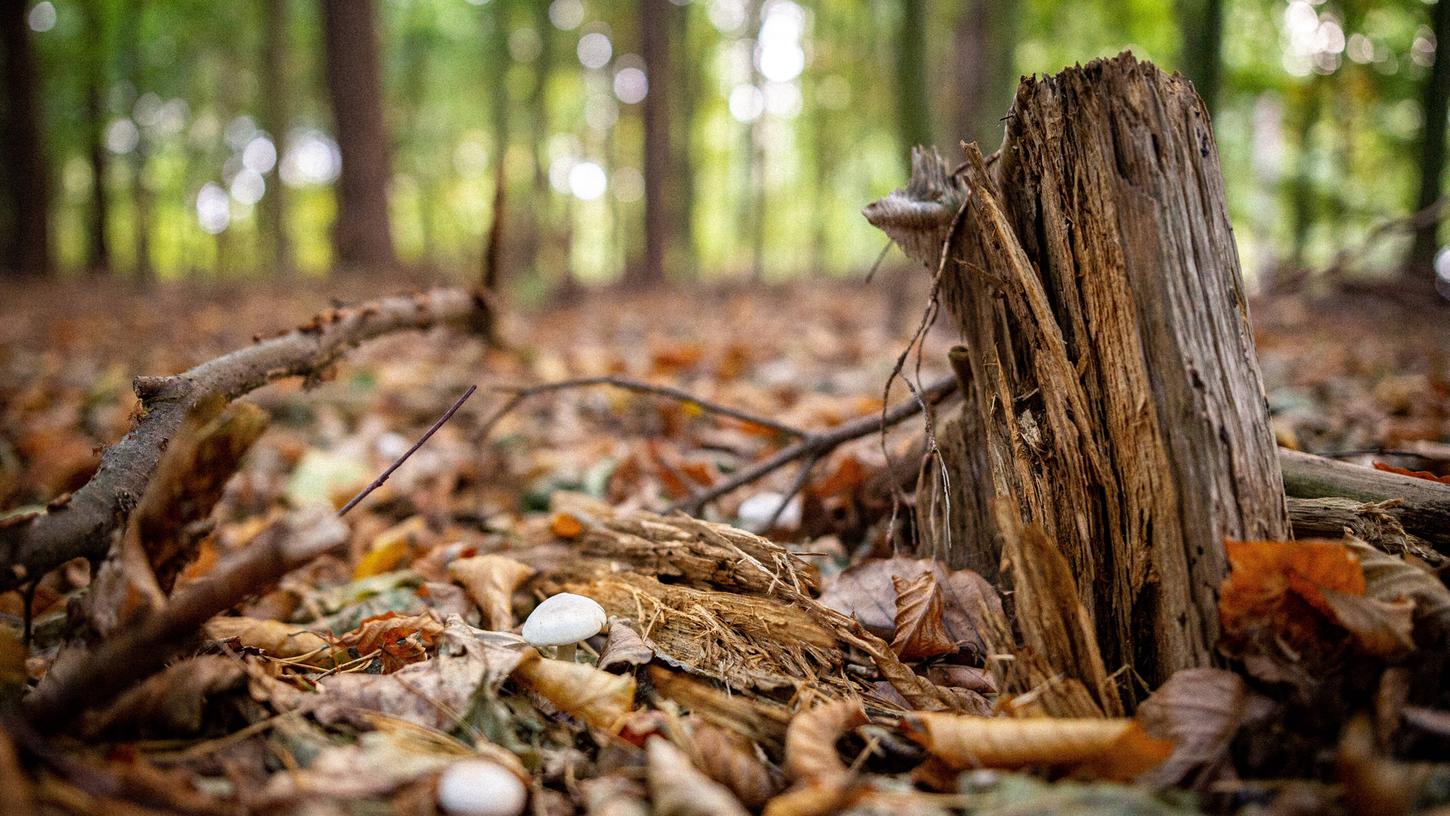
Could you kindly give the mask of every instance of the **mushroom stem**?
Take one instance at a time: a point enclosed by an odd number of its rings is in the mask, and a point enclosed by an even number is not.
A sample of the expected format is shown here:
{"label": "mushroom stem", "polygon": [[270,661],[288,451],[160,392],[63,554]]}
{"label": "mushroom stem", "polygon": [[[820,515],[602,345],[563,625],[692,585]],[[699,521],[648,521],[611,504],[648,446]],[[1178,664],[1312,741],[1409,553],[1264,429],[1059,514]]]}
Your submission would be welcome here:
{"label": "mushroom stem", "polygon": [[577,648],[577,644],[573,643],[568,643],[556,647],[556,658],[562,660],[570,662],[575,662]]}

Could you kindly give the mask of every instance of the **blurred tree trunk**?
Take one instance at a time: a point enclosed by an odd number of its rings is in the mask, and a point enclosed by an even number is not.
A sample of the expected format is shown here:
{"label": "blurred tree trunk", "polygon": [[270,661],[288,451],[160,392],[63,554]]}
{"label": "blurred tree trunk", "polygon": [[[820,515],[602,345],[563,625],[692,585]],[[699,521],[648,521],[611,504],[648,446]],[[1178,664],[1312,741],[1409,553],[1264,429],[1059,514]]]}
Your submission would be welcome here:
{"label": "blurred tree trunk", "polygon": [[[670,119],[672,126],[672,178],[667,186],[672,190],[673,209],[674,259],[667,255],[666,263],[676,277],[688,275],[695,269],[693,210],[695,190],[695,178],[693,165],[692,130],[701,74],[699,62],[680,58],[673,81],[664,83],[667,91],[674,91],[675,114]],[[689,54],[690,9],[688,5],[676,7],[671,2],[672,37],[681,54]]]}
{"label": "blurred tree trunk", "polygon": [[262,96],[260,110],[262,127],[271,137],[276,150],[277,160],[273,167],[264,177],[267,186],[261,209],[263,228],[270,236],[273,271],[275,275],[288,276],[294,273],[286,217],[286,194],[281,180],[280,169],[289,122],[289,114],[287,100],[289,67],[287,42],[288,0],[266,0],[264,8],[261,82]]}
{"label": "blurred tree trunk", "polygon": [[491,115],[494,131],[494,172],[495,186],[490,226],[486,233],[481,262],[481,284],[486,291],[497,292],[502,282],[501,266],[506,219],[507,169],[506,160],[511,137],[508,90],[504,79],[510,64],[506,8],[503,0],[496,0],[492,10],[491,27],[487,39],[489,55],[486,61],[491,74]]}
{"label": "blurred tree trunk", "polygon": [[106,123],[105,96],[107,87],[104,12],[98,0],[86,0],[82,7],[87,32],[93,46],[88,58],[86,82],[86,147],[91,168],[92,196],[87,222],[86,271],[94,275],[110,274],[112,262],[109,244],[110,204],[107,191],[108,157],[104,142]]}
{"label": "blurred tree trunk", "polygon": [[637,286],[648,286],[662,284],[666,278],[665,261],[673,241],[671,202],[666,197],[666,183],[674,163],[671,146],[668,94],[674,78],[671,73],[669,46],[673,5],[669,0],[640,0],[639,8],[642,55],[649,87],[643,103],[644,150],[643,155],[644,199],[644,244],[643,263],[629,266],[626,273],[626,283]]}
{"label": "blurred tree trunk", "polygon": [[[533,160],[533,184],[531,205],[528,209],[524,252],[532,274],[543,280],[545,272],[540,261],[541,244],[552,226],[553,204],[548,173],[548,146],[549,132],[548,109],[548,83],[553,68],[555,53],[555,29],[548,16],[548,3],[535,2],[530,4],[534,12],[533,25],[540,38],[540,50],[536,58],[529,104],[530,112],[530,144]],[[567,265],[563,265],[563,275],[568,278]]]}
{"label": "blurred tree trunk", "polygon": [[[148,283],[156,277],[151,258],[150,239],[152,192],[145,172],[149,151],[148,137],[142,128],[138,133],[136,145],[130,153],[131,194],[134,216],[132,223],[135,249],[135,261],[134,276],[139,283]],[[141,31],[148,6],[140,0],[135,0],[125,16],[125,33],[123,37],[123,73],[130,82],[133,89],[132,104],[146,83],[144,59],[141,42]]]}
{"label": "blurred tree trunk", "polygon": [[0,167],[0,183],[5,200],[0,205],[1,250],[0,268],[12,275],[47,275],[52,271],[49,244],[49,177],[41,126],[40,79],[31,45],[26,0],[0,0],[0,54],[5,86],[3,109],[0,113],[0,146],[3,150]]}
{"label": "blurred tree trunk", "polygon": [[[1422,86],[1422,124],[1418,165],[1419,185],[1415,211],[1423,210],[1435,204],[1442,196],[1446,151],[1447,106],[1450,102],[1450,58],[1445,58],[1443,49],[1450,48],[1450,0],[1439,0],[1431,12],[1435,41],[1438,45],[1432,67]],[[1428,281],[1434,278],[1429,274],[1438,246],[1438,228],[1442,218],[1436,217],[1416,231],[1403,272],[1406,277]]]}
{"label": "blurred tree trunk", "polygon": [[1178,7],[1182,55],[1180,61],[1183,74],[1191,80],[1211,116],[1217,112],[1218,98],[1221,86],[1222,64],[1221,52],[1223,30],[1224,0],[1179,0]]}
{"label": "blurred tree trunk", "polygon": [[342,161],[337,187],[338,212],[333,234],[336,264],[345,270],[390,270],[396,263],[388,205],[390,173],[388,145],[383,114],[381,72],[374,0],[322,0],[324,15],[325,63],[327,84]]}
{"label": "blurred tree trunk", "polygon": [[946,142],[948,154],[956,156],[957,141],[978,142],[985,152],[991,152],[1000,144],[1004,119],[1011,104],[1016,75],[1014,59],[1019,9],[1015,0],[969,0],[954,23],[951,61],[955,81],[948,84],[952,106],[951,131]]}
{"label": "blurred tree trunk", "polygon": [[898,30],[895,54],[895,94],[898,106],[898,130],[901,157],[909,172],[911,152],[914,147],[931,145],[932,140],[925,65],[926,39],[926,4],[920,0],[902,0],[900,6],[901,17]]}
{"label": "blurred tree trunk", "polygon": [[1320,116],[1322,97],[1321,78],[1317,75],[1297,89],[1295,105],[1297,116],[1295,127],[1298,143],[1298,153],[1294,172],[1290,182],[1291,263],[1298,271],[1304,268],[1309,232],[1314,220],[1316,199],[1312,176],[1315,148],[1313,129]]}

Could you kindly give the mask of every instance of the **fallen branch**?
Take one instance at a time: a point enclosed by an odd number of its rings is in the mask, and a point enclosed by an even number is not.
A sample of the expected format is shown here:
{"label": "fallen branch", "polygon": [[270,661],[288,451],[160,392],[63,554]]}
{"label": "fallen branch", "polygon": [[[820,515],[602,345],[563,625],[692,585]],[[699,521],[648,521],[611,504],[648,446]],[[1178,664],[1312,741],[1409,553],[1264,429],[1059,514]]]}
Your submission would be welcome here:
{"label": "fallen branch", "polygon": [[805,433],[798,441],[778,451],[771,456],[733,475],[728,479],[694,495],[670,509],[680,509],[692,515],[698,515],[705,505],[790,463],[804,459],[819,458],[845,443],[895,425],[921,412],[926,405],[934,403],[957,389],[956,375],[949,375],[921,388],[918,393],[878,415],[863,416],[825,431]]}
{"label": "fallen branch", "polygon": [[400,456],[373,481],[345,504],[337,513],[338,517],[343,516],[370,494],[382,486],[396,470],[431,438],[461,407],[477,389],[477,385],[470,385],[464,393],[422,435],[411,447]]}
{"label": "fallen branch", "polygon": [[133,384],[144,413],[129,433],[105,452],[96,475],[64,503],[41,515],[0,528],[0,592],[18,587],[75,557],[100,560],[109,549],[112,533],[139,500],[162,453],[192,407],[201,400],[218,397],[228,402],[271,382],[296,375],[314,380],[346,351],[370,339],[395,332],[449,325],[486,333],[490,312],[483,297],[462,289],[440,289],[414,295],[387,298],[355,306],[326,311],[299,328],[201,364],[182,374],[164,377],[137,377]]}
{"label": "fallen branch", "polygon": [[[1433,565],[1444,561],[1433,542],[1407,531],[1393,512],[1404,503],[1398,499],[1382,502],[1362,502],[1346,498],[1301,498],[1289,497],[1287,501],[1292,529],[1296,539],[1339,538],[1347,530],[1360,539],[1385,552],[1393,554],[1410,554]],[[1450,535],[1450,530],[1438,535],[1442,540]],[[1434,535],[1440,531],[1427,531]]]}
{"label": "fallen branch", "polygon": [[657,396],[683,403],[696,405],[708,412],[770,429],[780,434],[800,438],[807,436],[807,432],[769,418],[719,403],[704,399],[678,388],[615,376],[596,376],[570,379],[530,386],[519,386],[499,388],[513,393],[512,397],[501,406],[484,422],[479,431],[479,438],[485,438],[496,424],[526,400],[537,395],[565,390],[605,385],[629,391]]}
{"label": "fallen branch", "polygon": [[1431,543],[1440,553],[1450,554],[1450,486],[1285,449],[1279,449],[1279,457],[1286,495],[1295,499],[1345,498],[1368,503],[1399,501],[1382,507],[1383,511],[1398,522],[1405,532]]}
{"label": "fallen branch", "polygon": [[349,529],[334,517],[322,517],[284,519],[261,533],[251,544],[220,562],[209,575],[180,588],[165,607],[106,640],[89,653],[71,652],[69,659],[58,659],[34,692],[23,700],[23,710],[28,721],[41,732],[62,728],[84,709],[104,704],[137,681],[159,670],[206,621],[315,557],[346,542]]}

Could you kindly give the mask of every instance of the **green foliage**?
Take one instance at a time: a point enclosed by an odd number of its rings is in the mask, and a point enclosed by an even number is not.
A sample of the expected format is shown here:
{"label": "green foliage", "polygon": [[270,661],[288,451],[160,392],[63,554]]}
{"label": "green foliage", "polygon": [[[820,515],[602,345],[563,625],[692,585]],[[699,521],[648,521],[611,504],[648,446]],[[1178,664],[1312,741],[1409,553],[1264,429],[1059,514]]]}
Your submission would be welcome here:
{"label": "green foliage", "polygon": [[[586,282],[616,279],[642,252],[642,105],[618,100],[612,89],[617,70],[639,63],[639,3],[559,0],[554,25],[540,0],[380,0],[384,101],[392,143],[392,227],[404,261],[474,275],[493,213],[497,161],[504,160],[508,195],[505,262],[515,286],[536,293],[558,284],[565,269]],[[753,57],[762,20],[779,11],[784,0],[693,0],[678,8],[673,75],[651,79],[651,92],[671,94],[673,142],[685,155],[688,243],[672,250],[691,276],[857,274],[872,263],[881,241],[857,214],[860,206],[903,182],[904,132],[929,115],[940,134],[952,101],[952,29],[970,3],[928,4],[921,50],[902,52],[902,0],[802,1],[805,66],[799,76],[771,84]],[[42,62],[48,156],[56,171],[55,240],[63,267],[83,265],[92,200],[89,128],[101,128],[108,142],[109,239],[118,272],[134,270],[143,229],[155,270],[167,277],[269,274],[257,206],[231,196],[224,230],[210,235],[199,221],[198,198],[208,183],[233,192],[246,134],[262,103],[261,49],[269,5],[199,1],[55,0],[55,27],[34,36]],[[1405,213],[1414,193],[1420,86],[1426,73],[1428,6],[1418,0],[1328,0],[1296,10],[1285,0],[1225,2],[1223,76],[1216,127],[1232,209],[1248,270],[1295,253],[1319,262],[1384,219]],[[1021,0],[1003,12],[1017,14],[1015,46],[989,56],[1029,75],[1129,49],[1170,69],[1181,62],[1178,0]],[[321,75],[321,19],[311,0],[290,0],[287,7],[289,133],[271,135],[285,158],[308,135],[325,137],[332,127]],[[330,265],[329,229],[335,207],[326,179],[289,183],[286,221],[300,271],[323,275]],[[580,65],[580,37],[602,33],[610,39],[612,57],[598,70]],[[1306,56],[1292,28],[1308,9],[1323,27],[1318,56]],[[897,62],[925,62],[919,97],[902,101]],[[569,170],[583,161],[603,169],[608,188],[593,198],[585,172]],[[103,88],[103,121],[93,123],[86,106],[93,82]],[[769,105],[759,119],[741,121],[750,109],[763,88]],[[1387,245],[1372,260],[1388,265],[1395,247]]]}

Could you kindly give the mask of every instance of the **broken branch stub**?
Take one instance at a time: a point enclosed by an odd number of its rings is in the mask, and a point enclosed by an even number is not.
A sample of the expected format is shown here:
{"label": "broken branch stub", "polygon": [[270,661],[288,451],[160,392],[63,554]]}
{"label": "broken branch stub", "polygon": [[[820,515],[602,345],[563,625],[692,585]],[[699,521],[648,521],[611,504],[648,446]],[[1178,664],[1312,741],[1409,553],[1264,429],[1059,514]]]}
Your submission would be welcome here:
{"label": "broken branch stub", "polygon": [[[1003,542],[1002,520],[992,513],[995,497],[1007,497],[1026,523],[1040,525],[1061,550],[1099,638],[1108,669],[1130,664],[1154,686],[1178,668],[1210,665],[1217,636],[1217,590],[1226,570],[1224,538],[1285,538],[1290,529],[1208,113],[1188,82],[1126,55],[1026,81],[1019,87],[1001,150],[988,160],[969,144],[966,164],[951,174],[935,155],[918,153],[911,185],[866,208],[865,216],[934,271],[945,243],[948,261],[941,294],[963,337],[966,398],[938,434],[961,439],[947,449],[949,484],[924,483],[919,490],[947,491],[949,500],[917,504],[949,507],[952,515],[925,543],[935,556],[994,575]],[[951,216],[965,199],[964,221],[952,231]]]}

